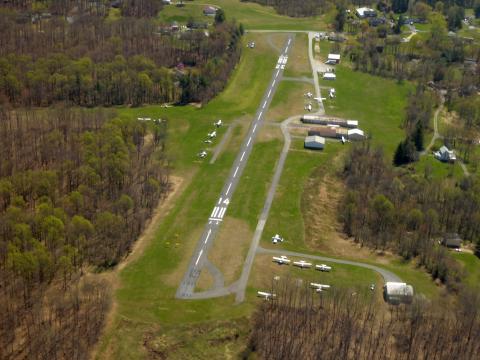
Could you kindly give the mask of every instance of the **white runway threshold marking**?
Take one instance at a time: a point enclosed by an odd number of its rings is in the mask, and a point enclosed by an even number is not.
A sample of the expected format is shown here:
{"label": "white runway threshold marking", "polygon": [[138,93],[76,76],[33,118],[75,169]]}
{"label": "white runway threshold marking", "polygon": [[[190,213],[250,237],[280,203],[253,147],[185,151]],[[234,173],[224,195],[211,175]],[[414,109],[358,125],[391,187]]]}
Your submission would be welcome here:
{"label": "white runway threshold marking", "polygon": [[222,219],[226,211],[226,208],[222,208],[220,212],[218,217],[221,219]]}
{"label": "white runway threshold marking", "polygon": [[213,209],[211,216],[210,217],[214,218],[214,216],[215,218],[220,208],[218,207],[214,207],[214,211]]}
{"label": "white runway threshold marking", "polygon": [[200,252],[195,264],[195,267],[197,265],[200,259],[203,252],[203,248]]}

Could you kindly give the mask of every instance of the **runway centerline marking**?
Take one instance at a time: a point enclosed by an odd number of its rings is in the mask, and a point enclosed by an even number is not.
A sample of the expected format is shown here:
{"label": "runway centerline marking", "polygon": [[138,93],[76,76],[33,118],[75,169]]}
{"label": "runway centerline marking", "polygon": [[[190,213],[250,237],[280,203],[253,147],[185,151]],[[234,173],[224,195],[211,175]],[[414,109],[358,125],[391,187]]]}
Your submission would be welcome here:
{"label": "runway centerline marking", "polygon": [[233,177],[235,178],[239,169],[239,167],[238,165],[234,173]]}
{"label": "runway centerline marking", "polygon": [[195,264],[195,267],[197,265],[200,259],[203,252],[203,248],[200,252]]}
{"label": "runway centerline marking", "polygon": [[226,192],[226,194],[227,196],[229,192],[232,185],[232,183],[230,183]]}
{"label": "runway centerline marking", "polygon": [[250,137],[247,143],[247,146],[249,146],[251,141],[251,137]]}
{"label": "runway centerline marking", "polygon": [[253,130],[253,132],[255,132],[257,125],[258,124],[255,124]]}
{"label": "runway centerline marking", "polygon": [[243,159],[245,155],[245,150],[242,154],[240,161],[243,161]]}
{"label": "runway centerline marking", "polygon": [[207,243],[210,236],[212,230],[210,228],[208,232],[204,243],[206,244]]}
{"label": "runway centerline marking", "polygon": [[267,97],[270,97],[272,89],[271,91],[271,87],[268,93]]}

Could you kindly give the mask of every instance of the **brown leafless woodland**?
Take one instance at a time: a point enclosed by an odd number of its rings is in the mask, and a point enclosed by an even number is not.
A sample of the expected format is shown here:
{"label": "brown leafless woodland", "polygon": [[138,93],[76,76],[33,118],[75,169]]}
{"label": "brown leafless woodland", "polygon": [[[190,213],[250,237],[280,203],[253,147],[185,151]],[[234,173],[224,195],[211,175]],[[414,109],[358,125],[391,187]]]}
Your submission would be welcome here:
{"label": "brown leafless woodland", "polygon": [[31,111],[0,111],[0,152],[2,156],[0,164],[0,359],[84,359],[97,338],[109,300],[108,286],[82,277],[85,267],[103,268],[114,265],[124,256],[140,233],[159,200],[168,190],[168,162],[164,155],[167,122],[145,124],[135,120],[115,118],[113,111],[70,109],[61,107],[56,109]]}
{"label": "brown leafless woodland", "polygon": [[263,359],[367,359],[371,360],[380,359],[416,360],[429,359],[477,359],[480,352],[479,335],[480,337],[479,294],[465,293],[456,304],[447,304],[439,301],[433,303],[419,298],[410,306],[390,306],[386,309],[384,304],[379,304],[370,296],[356,295],[340,290],[329,293],[318,294],[309,289],[295,287],[288,282],[273,290],[277,295],[276,300],[263,302],[259,307],[254,317],[253,330],[247,354],[252,353]]}

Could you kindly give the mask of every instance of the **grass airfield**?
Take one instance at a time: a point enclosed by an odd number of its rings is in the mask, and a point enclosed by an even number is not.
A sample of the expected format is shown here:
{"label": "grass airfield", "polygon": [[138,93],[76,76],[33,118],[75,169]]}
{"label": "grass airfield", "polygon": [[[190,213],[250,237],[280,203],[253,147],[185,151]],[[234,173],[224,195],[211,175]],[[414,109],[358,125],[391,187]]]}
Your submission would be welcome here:
{"label": "grass airfield", "polygon": [[[257,256],[249,282],[246,302],[235,306],[233,296],[206,300],[174,300],[174,294],[186,268],[192,252],[241,143],[244,134],[252,119],[275,66],[278,55],[272,45],[281,44],[285,36],[278,33],[273,41],[266,34],[248,33],[243,41],[256,41],[255,49],[244,49],[241,60],[224,91],[202,109],[192,106],[164,108],[157,106],[118,109],[119,116],[167,118],[169,126],[168,145],[173,175],[183,179],[182,190],[158,225],[143,254],[119,273],[114,315],[100,342],[96,357],[100,359],[139,359],[157,356],[174,359],[201,358],[220,359],[234,357],[243,351],[248,340],[249,318],[259,301],[255,291],[271,286],[273,276],[329,283],[336,287],[354,288],[361,294],[372,282],[377,284],[376,296],[380,295],[381,278],[370,270],[344,265],[334,265],[334,271],[328,274],[288,267],[279,267],[266,255]],[[265,229],[261,243],[265,247],[271,246],[270,237],[279,232],[288,240],[282,245],[286,249],[340,257],[327,246],[329,241],[337,241],[333,234],[314,241],[306,235],[305,213],[310,195],[316,200],[316,189],[323,183],[325,175],[334,176],[336,167],[331,165],[338,163],[348,147],[336,142],[328,142],[325,151],[318,153],[303,150],[303,140],[294,138]],[[278,126],[266,123],[254,147],[252,155],[230,206],[227,217],[209,257],[224,272],[227,283],[237,278],[257,223],[283,142]],[[352,71],[346,66],[338,66],[336,82],[320,85],[336,87],[338,98],[326,103],[326,113],[360,120],[360,127],[371,134],[374,143],[385,146],[387,153],[391,153],[404,134],[399,127],[403,118],[406,93],[413,88],[409,83],[398,84],[392,81]],[[212,0],[211,4],[221,4],[228,16],[232,14],[248,28],[279,29],[324,29],[323,19],[291,19],[276,14],[273,9],[234,0]],[[306,83],[283,80],[272,102],[267,121],[274,123],[303,111],[303,92],[311,87]],[[388,255],[380,259],[370,253],[361,256],[362,261],[376,263],[399,274],[421,292],[432,297],[438,295],[438,289],[425,273]],[[215,164],[209,164],[212,152],[228,128],[220,128],[214,146],[203,143],[214,121],[221,119],[228,125],[236,124],[231,136]],[[308,63],[306,37],[297,35],[297,43],[292,62],[287,65],[286,76],[307,76],[304,63]],[[183,21],[198,12],[203,6],[195,0],[182,8],[167,6],[159,18],[164,21]],[[200,161],[195,154],[206,148],[210,156]],[[199,286],[206,289],[212,282],[207,276],[201,279]],[[332,217],[332,209],[324,215]]]}

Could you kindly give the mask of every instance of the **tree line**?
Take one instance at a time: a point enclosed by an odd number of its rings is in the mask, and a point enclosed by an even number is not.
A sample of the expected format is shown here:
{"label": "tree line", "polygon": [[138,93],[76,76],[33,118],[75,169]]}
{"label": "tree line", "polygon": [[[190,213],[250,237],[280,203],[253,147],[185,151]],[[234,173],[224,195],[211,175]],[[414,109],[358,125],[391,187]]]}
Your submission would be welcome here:
{"label": "tree line", "polygon": [[345,163],[344,173],[347,189],[339,210],[345,233],[360,245],[383,251],[389,249],[408,260],[414,260],[429,271],[433,277],[445,283],[453,291],[457,290],[464,274],[458,263],[450,256],[445,248],[438,245],[438,241],[447,233],[459,233],[464,240],[476,243],[477,252],[479,252],[480,227],[478,226],[480,217],[480,181],[475,175],[456,182],[451,179],[436,179],[431,176],[431,169],[427,167],[423,175],[417,175],[404,168],[395,168],[385,157],[382,150],[372,148],[369,142],[361,145],[353,147]]}
{"label": "tree line", "polygon": [[[109,299],[105,286],[81,277],[86,266],[105,268],[116,264],[127,252],[140,233],[159,200],[168,190],[169,163],[165,155],[166,121],[147,124],[135,120],[115,118],[113,111],[60,108],[35,111],[24,110],[0,111],[0,151],[2,155],[0,170],[0,358],[55,358],[54,354],[70,354],[69,358],[85,358],[87,350],[96,340]],[[86,338],[71,340],[72,334],[81,334]]]}
{"label": "tree line", "polygon": [[128,17],[115,21],[108,21],[98,16],[82,16],[71,24],[61,17],[41,20],[33,24],[16,21],[15,13],[0,13],[0,103],[8,103],[14,106],[48,106],[57,102],[83,106],[112,105],[175,102],[206,102],[223,89],[230,73],[238,61],[241,49],[240,42],[242,28],[231,22],[218,23],[206,36],[204,30],[185,32],[175,34],[158,32],[159,28],[153,21]]}
{"label": "tree line", "polygon": [[400,360],[415,359],[450,359],[454,357],[460,359],[475,359],[480,351],[480,344],[477,340],[480,335],[480,298],[478,294],[466,291],[462,292],[458,300],[454,304],[441,300],[429,301],[418,297],[411,306],[391,306],[386,309],[371,296],[364,294],[352,294],[345,290],[333,290],[332,294],[324,293],[319,294],[310,290],[287,283],[273,289],[277,296],[274,301],[266,301],[259,305],[253,319],[252,331],[248,347],[245,351],[244,357],[251,356],[267,359],[288,359],[292,358],[313,359],[396,359]]}

